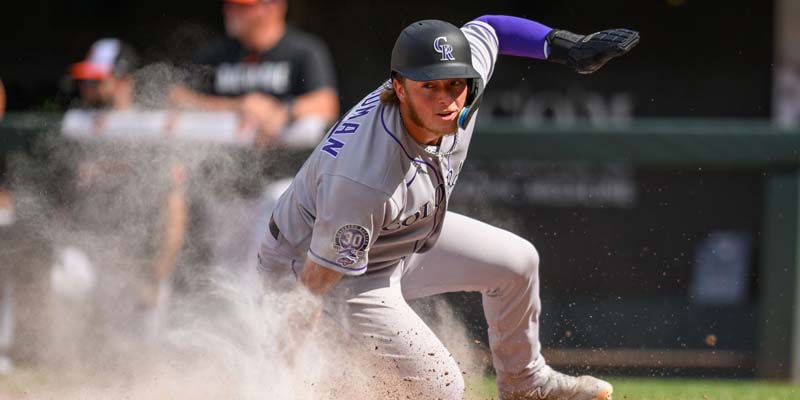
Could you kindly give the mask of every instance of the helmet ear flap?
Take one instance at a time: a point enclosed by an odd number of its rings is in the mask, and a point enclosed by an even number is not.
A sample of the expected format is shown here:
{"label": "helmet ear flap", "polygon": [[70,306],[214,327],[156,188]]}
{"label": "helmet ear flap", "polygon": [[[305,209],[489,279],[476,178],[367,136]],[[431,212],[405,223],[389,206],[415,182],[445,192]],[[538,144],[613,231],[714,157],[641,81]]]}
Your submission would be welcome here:
{"label": "helmet ear flap", "polygon": [[458,127],[464,130],[474,114],[478,109],[482,99],[483,89],[483,80],[480,78],[470,78],[468,84],[468,91],[466,103],[464,107],[461,110],[458,117]]}
{"label": "helmet ear flap", "polygon": [[466,104],[471,104],[475,99],[477,92],[477,86],[476,79],[474,78],[468,78],[467,80],[467,84],[468,92],[466,100]]}

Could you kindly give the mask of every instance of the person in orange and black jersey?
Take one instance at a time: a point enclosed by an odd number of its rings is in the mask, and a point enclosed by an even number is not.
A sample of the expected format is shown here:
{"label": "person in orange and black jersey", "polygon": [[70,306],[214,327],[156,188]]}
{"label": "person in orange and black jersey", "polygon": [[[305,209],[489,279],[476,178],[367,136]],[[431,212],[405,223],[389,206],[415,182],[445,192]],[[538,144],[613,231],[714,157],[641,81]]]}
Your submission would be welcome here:
{"label": "person in orange and black jersey", "polygon": [[[113,274],[130,274],[132,279],[114,279],[107,288],[100,284],[98,290],[137,292],[138,300],[126,305],[130,312],[143,309],[155,312],[147,314],[149,334],[157,330],[164,307],[171,291],[172,275],[183,249],[189,221],[189,207],[187,197],[187,171],[184,164],[168,145],[137,144],[125,143],[80,143],[79,155],[71,169],[73,177],[71,191],[73,195],[70,207],[75,226],[86,239],[81,245],[96,266],[118,265]],[[69,68],[70,76],[76,83],[79,97],[75,103],[76,108],[111,112],[137,109],[135,73],[140,64],[136,51],[129,45],[116,38],[106,38],[95,41],[84,60],[74,64]]]}

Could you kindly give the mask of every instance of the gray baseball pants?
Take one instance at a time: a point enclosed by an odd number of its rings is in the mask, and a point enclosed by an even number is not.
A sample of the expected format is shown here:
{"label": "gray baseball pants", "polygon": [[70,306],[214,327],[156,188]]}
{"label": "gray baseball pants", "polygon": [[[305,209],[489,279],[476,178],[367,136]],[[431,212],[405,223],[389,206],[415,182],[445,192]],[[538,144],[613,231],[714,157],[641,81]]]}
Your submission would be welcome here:
{"label": "gray baseball pants", "polygon": [[[538,278],[539,256],[533,244],[509,232],[453,212],[448,212],[440,237],[434,248],[424,254],[412,254],[396,266],[352,278],[346,277],[335,286],[327,302],[333,314],[344,313],[342,324],[354,338],[360,339],[406,381],[418,386],[420,398],[458,399],[463,397],[464,383],[458,366],[442,343],[408,305],[407,300],[449,292],[470,291],[481,293],[498,386],[502,390],[520,390],[530,385],[534,374],[546,364],[540,353],[538,318],[541,309]],[[260,269],[265,280],[284,280],[279,275],[294,274],[302,262],[281,251],[276,241],[268,236],[261,248],[262,262]],[[279,265],[294,266],[295,272]]]}

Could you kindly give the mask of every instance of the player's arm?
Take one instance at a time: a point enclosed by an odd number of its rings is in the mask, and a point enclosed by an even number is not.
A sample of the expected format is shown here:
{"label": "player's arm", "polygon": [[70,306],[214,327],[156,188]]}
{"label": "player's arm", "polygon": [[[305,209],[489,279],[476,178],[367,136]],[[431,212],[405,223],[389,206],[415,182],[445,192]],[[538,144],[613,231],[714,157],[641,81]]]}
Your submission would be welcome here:
{"label": "player's arm", "polygon": [[300,274],[299,279],[302,285],[313,294],[320,296],[324,296],[330,289],[334,285],[341,280],[343,275],[342,273],[320,265],[311,260],[306,259],[303,269]]}
{"label": "player's arm", "polygon": [[289,116],[290,122],[279,132],[279,139],[282,144],[290,147],[311,148],[315,147],[324,135],[327,129],[339,116],[339,103],[334,65],[330,52],[323,42],[316,39],[311,39],[307,46],[297,71],[300,78],[299,86],[302,93],[294,98],[290,105]]}
{"label": "player's arm", "polygon": [[290,318],[291,327],[305,333],[313,328],[320,314],[325,295],[345,275],[355,276],[365,273],[368,265],[368,254],[385,219],[387,195],[370,187],[344,176],[324,174],[319,179],[316,196],[316,215],[309,249],[299,279],[302,287],[315,296],[315,301],[297,305],[297,309]]}
{"label": "player's arm", "polygon": [[235,97],[219,96],[198,92],[182,85],[177,85],[170,88],[169,99],[172,106],[184,109],[191,109],[204,111],[231,112],[239,114],[244,126],[252,127],[258,130],[259,134],[256,141],[257,146],[268,145],[291,120],[291,111],[289,106],[271,95],[255,92]]}
{"label": "player's arm", "polygon": [[[339,104],[336,90],[331,87],[320,88],[295,97],[292,102],[282,102],[274,96],[255,92],[236,97],[217,96],[198,92],[181,85],[176,85],[170,89],[169,97],[172,105],[181,108],[208,111],[225,111],[238,113],[244,120],[245,124],[253,125],[261,132],[257,145],[265,145],[280,136],[282,141],[297,145],[310,147],[316,144],[327,126],[336,119],[339,111]],[[294,131],[290,129],[294,122],[312,118],[321,121],[310,139],[294,137],[308,131],[308,124]]]}
{"label": "player's arm", "polygon": [[175,85],[170,88],[168,95],[169,100],[172,105],[180,108],[191,109],[206,111],[237,111],[240,107],[240,98],[217,96],[202,93],[191,89],[183,85]]}
{"label": "player's arm", "polygon": [[337,93],[335,89],[331,87],[323,87],[296,97],[291,107],[290,116],[292,120],[300,119],[310,117],[319,117],[328,124],[332,123],[338,116],[339,110],[339,103]]}
{"label": "player's arm", "polygon": [[165,201],[165,214],[161,225],[164,233],[164,240],[156,259],[154,271],[157,278],[164,281],[171,273],[184,242],[188,219],[188,207],[185,188],[186,174],[185,166],[181,163],[176,161],[170,166],[170,177],[172,184]]}
{"label": "player's arm", "polygon": [[145,306],[154,306],[161,294],[161,288],[167,281],[171,275],[184,242],[188,220],[188,208],[185,187],[185,168],[181,163],[175,162],[171,167],[171,176],[172,186],[165,199],[163,213],[159,225],[162,235],[160,245],[151,263],[151,282],[145,289],[142,300]]}
{"label": "player's arm", "polygon": [[360,182],[349,176],[331,173],[322,173],[316,180],[315,207],[313,213],[315,217],[306,258],[318,265],[345,275],[354,276],[364,274],[369,263],[369,254],[381,231],[385,221],[390,221],[397,213],[397,209],[389,194]]}
{"label": "player's arm", "polygon": [[254,93],[243,96],[240,111],[246,120],[255,121],[261,133],[256,143],[260,147],[274,142],[291,147],[301,147],[311,148],[317,144],[327,128],[337,117],[339,110],[339,104],[336,91],[331,87],[322,87],[297,96],[291,102],[281,102],[275,97],[258,93]]}
{"label": "player's arm", "polygon": [[290,365],[294,363],[297,351],[305,342],[309,334],[313,332],[319,321],[323,308],[324,295],[342,278],[343,274],[320,265],[310,260],[306,260],[299,277],[302,287],[308,293],[298,293],[301,295],[295,297],[292,306],[289,310],[285,321],[286,325],[282,332],[277,338],[279,351]]}
{"label": "player's arm", "polygon": [[639,43],[639,32],[627,29],[610,29],[586,35],[580,35],[564,30],[554,29],[537,22],[522,18],[499,15],[486,15],[475,19],[490,25],[494,29],[498,40],[498,54],[511,55],[546,60],[566,65],[583,74],[593,73],[612,59],[626,53]]}
{"label": "player's arm", "polygon": [[320,265],[311,260],[307,259],[299,276],[299,280],[301,284],[308,292],[317,297],[318,301],[302,303],[303,310],[297,310],[290,323],[294,329],[307,332],[313,329],[316,325],[322,310],[322,305],[321,301],[331,288],[340,281],[343,275],[342,273]]}
{"label": "player's arm", "polygon": [[368,254],[371,246],[374,242],[385,218],[385,206],[387,195],[344,176],[334,175],[322,175],[319,179],[316,197],[316,216],[309,249],[299,279],[301,286],[314,296],[297,301],[288,317],[287,324],[292,340],[282,339],[285,357],[292,362],[297,345],[303,342],[305,336],[314,329],[322,312],[324,297],[335,284],[345,275],[359,275],[366,272],[368,261]]}
{"label": "player's arm", "polygon": [[295,148],[312,148],[317,145],[327,129],[337,116],[339,111],[339,105],[337,91],[331,87],[323,87],[296,97],[291,103],[284,104],[286,113],[281,116],[282,120],[279,120],[279,129],[273,137],[282,145]]}
{"label": "player's arm", "polygon": [[339,116],[339,101],[337,91],[336,73],[334,67],[334,63],[329,50],[323,41],[310,37],[307,44],[304,48],[302,61],[298,63],[297,76],[300,80],[299,89],[301,93],[294,98],[291,107],[291,121],[310,117],[320,118],[328,125],[334,122]]}
{"label": "player's arm", "polygon": [[170,99],[174,105],[181,107],[209,111],[229,111],[236,112],[244,110],[247,106],[248,97],[253,98],[261,98],[261,103],[251,105],[255,107],[263,107],[272,111],[286,113],[289,119],[297,119],[312,116],[317,116],[331,123],[337,116],[339,111],[338,98],[335,90],[329,87],[321,88],[296,97],[291,105],[274,100],[275,104],[265,104],[264,99],[274,99],[273,96],[254,93],[236,97],[216,96],[197,92],[182,85],[175,85],[170,90]]}

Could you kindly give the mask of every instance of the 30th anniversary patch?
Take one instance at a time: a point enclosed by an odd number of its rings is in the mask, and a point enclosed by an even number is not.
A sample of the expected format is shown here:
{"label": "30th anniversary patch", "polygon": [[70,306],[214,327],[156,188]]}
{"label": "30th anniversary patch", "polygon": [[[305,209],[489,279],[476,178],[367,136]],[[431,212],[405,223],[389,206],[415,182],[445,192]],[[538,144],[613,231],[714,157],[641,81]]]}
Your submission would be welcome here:
{"label": "30th anniversary patch", "polygon": [[333,249],[337,251],[339,255],[336,262],[343,267],[347,267],[354,264],[365,254],[365,250],[369,243],[369,234],[366,228],[359,225],[352,224],[343,226],[337,230],[334,238]]}

